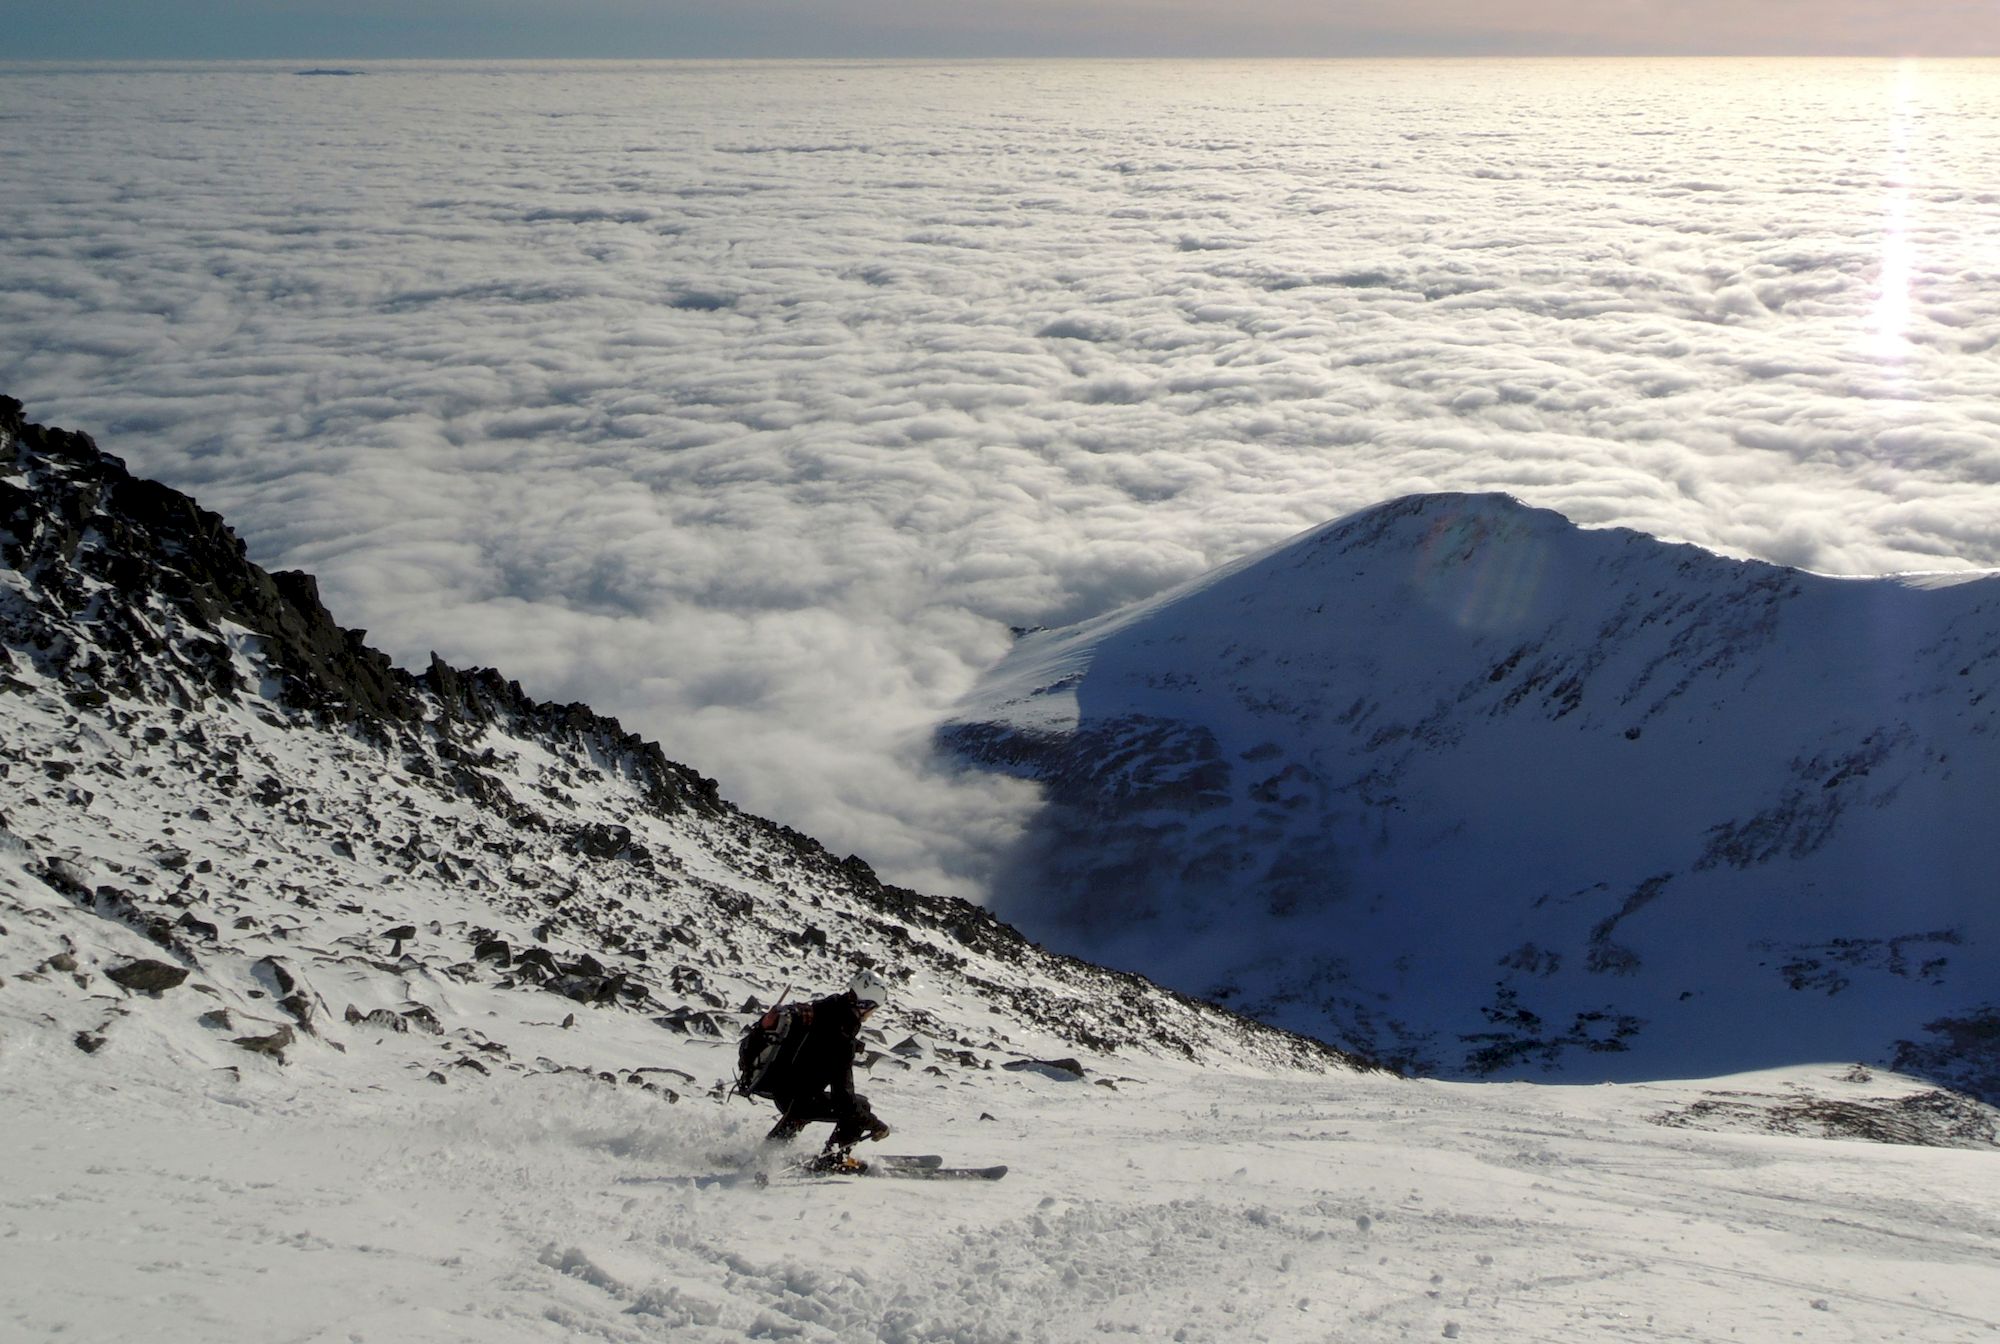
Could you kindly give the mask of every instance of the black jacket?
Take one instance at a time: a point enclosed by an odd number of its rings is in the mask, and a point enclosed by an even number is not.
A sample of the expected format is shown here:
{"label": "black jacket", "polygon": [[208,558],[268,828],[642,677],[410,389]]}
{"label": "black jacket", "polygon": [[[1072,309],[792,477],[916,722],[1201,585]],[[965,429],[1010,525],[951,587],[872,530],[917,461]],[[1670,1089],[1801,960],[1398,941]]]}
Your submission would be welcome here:
{"label": "black jacket", "polygon": [[854,999],[844,993],[820,999],[810,1005],[811,1020],[778,1090],[788,1097],[810,1097],[829,1090],[836,1101],[850,1104],[855,1096],[854,1071],[856,1045],[862,1024]]}

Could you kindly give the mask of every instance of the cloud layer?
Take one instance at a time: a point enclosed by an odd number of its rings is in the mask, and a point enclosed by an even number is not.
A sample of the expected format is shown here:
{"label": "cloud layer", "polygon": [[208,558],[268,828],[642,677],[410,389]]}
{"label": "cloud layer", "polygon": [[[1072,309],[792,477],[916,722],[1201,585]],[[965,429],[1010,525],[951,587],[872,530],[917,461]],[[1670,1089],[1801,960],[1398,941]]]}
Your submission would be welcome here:
{"label": "cloud layer", "polygon": [[1502,489],[1573,516],[1841,574],[2000,564],[2000,89],[1979,64],[1471,63],[376,67],[345,80],[246,66],[0,75],[0,165],[18,190],[0,222],[0,388],[226,513],[265,564],[314,569],[335,612],[396,655],[502,665],[541,695],[588,699],[720,779],[731,796],[928,887],[969,891],[1028,803],[1015,784],[945,774],[925,756],[928,727],[1009,644],[1008,626],[1063,623],[1136,598],[1334,515],[1410,490]]}

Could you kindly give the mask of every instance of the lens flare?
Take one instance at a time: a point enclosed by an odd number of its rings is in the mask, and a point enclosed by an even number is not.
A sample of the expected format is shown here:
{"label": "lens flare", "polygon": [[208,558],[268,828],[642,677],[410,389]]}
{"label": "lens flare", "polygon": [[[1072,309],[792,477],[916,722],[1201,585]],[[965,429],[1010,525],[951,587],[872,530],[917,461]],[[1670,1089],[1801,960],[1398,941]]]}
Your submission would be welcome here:
{"label": "lens flare", "polygon": [[1516,529],[1497,529],[1489,518],[1475,513],[1450,516],[1436,524],[1419,550],[1413,583],[1426,602],[1464,630],[1500,632],[1524,624],[1542,595],[1549,558],[1545,539]]}
{"label": "lens flare", "polygon": [[1911,287],[1915,257],[1910,225],[1910,137],[1915,69],[1907,60],[1898,66],[1894,86],[1894,107],[1890,119],[1889,161],[1886,167],[1881,256],[1877,291],[1869,325],[1867,348],[1876,358],[1898,362],[1910,354]]}

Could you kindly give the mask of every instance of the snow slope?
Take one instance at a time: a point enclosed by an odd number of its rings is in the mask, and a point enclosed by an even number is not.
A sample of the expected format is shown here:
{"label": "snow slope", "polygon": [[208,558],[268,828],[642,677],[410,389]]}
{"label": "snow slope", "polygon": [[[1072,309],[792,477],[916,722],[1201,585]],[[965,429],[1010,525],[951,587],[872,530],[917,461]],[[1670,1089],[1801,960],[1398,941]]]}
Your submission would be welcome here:
{"label": "snow slope", "polygon": [[[0,1152],[0,1340],[1068,1340],[1118,1334],[1190,1340],[1989,1338],[2000,1326],[1995,1111],[1904,1077],[1841,1068],[1613,1089],[1419,1083],[1355,1067],[1336,1052],[1027,944],[979,909],[882,886],[858,863],[728,806],[701,777],[581,707],[535,704],[493,672],[400,673],[327,618],[305,577],[262,574],[212,514],[0,402]],[[801,1179],[759,1146],[769,1110],[721,1095],[738,1027],[781,992],[835,986],[858,964],[877,965],[900,989],[870,1037],[862,1073],[897,1148],[1014,1167],[998,1185]]]}
{"label": "snow slope", "polygon": [[[124,927],[173,962],[287,1006],[254,1015],[316,1041],[351,994],[362,1011],[419,1004],[442,1022],[447,999],[489,984],[607,1011],[668,1016],[679,1031],[712,1034],[754,997],[769,1003],[785,986],[844,982],[856,967],[992,1007],[996,1024],[953,1044],[997,1049],[1001,1025],[1044,1048],[1155,1049],[1189,1059],[1236,1055],[1309,1069],[1347,1066],[1339,1052],[1034,947],[974,905],[883,886],[859,859],[838,860],[811,839],[728,806],[709,781],[581,705],[537,704],[496,673],[433,665],[419,678],[397,670],[321,609],[310,576],[259,571],[219,520],[167,488],[134,479],[85,437],[21,425],[15,404],[0,504],[7,570],[0,570],[0,686],[10,728],[0,761],[20,883],[59,892],[88,927]],[[352,989],[293,988],[266,963],[320,962]]]}
{"label": "snow slope", "polygon": [[[640,1092],[563,1075],[467,1080],[442,1088],[377,1067],[374,1048],[216,1077],[154,1059],[109,1066],[44,1035],[38,1049],[11,1052],[0,1097],[0,1140],[21,1159],[0,1191],[0,1336],[10,1340],[607,1341],[1067,1341],[1118,1336],[1179,1341],[1648,1340],[1985,1341],[2000,1329],[2000,1164],[1990,1152],[1691,1131],[1648,1123],[1692,1095],[1689,1086],[1575,1087],[1405,1082],[1377,1074],[1281,1078],[1148,1061],[1117,1092],[1009,1074],[964,1091],[899,1080],[874,1090],[903,1131],[892,1141],[1013,1164],[996,1186],[861,1180],[756,1185],[733,1177],[762,1124],[747,1106],[665,1105]],[[1878,1098],[1893,1084],[1794,1073],[1744,1084]],[[590,1027],[598,1062],[659,1057]]]}
{"label": "snow slope", "polygon": [[1005,913],[1032,930],[1268,1020],[1426,1069],[1478,1075],[1643,1079],[1852,1059],[1887,1062],[1995,1094],[2000,929],[1988,830],[2000,748],[2000,578],[1842,580],[1722,557],[1622,530],[1586,530],[1501,495],[1405,498],[1331,523],[1146,603],[1021,641],[942,734],[971,758],[1045,782],[1048,804],[1021,854]]}

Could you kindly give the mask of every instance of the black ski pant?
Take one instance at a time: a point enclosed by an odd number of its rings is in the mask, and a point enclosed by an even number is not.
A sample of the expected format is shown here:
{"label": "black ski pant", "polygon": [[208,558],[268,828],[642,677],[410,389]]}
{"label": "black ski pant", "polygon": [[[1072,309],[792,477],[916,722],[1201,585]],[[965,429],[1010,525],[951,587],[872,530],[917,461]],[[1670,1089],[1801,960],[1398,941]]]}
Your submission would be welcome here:
{"label": "black ski pant", "polygon": [[809,1124],[830,1121],[836,1125],[826,1145],[829,1150],[849,1148],[880,1123],[872,1111],[866,1097],[857,1093],[844,1099],[827,1089],[815,1093],[795,1094],[776,1098],[781,1117],[767,1137],[770,1141],[789,1142]]}

